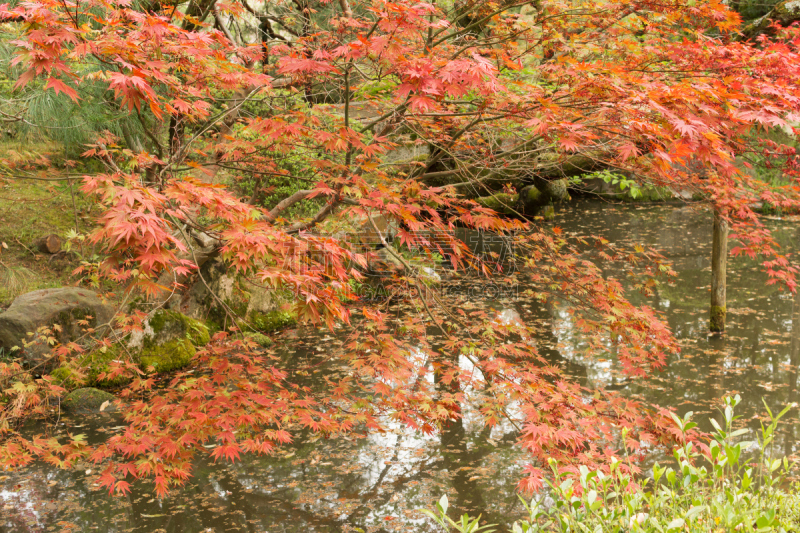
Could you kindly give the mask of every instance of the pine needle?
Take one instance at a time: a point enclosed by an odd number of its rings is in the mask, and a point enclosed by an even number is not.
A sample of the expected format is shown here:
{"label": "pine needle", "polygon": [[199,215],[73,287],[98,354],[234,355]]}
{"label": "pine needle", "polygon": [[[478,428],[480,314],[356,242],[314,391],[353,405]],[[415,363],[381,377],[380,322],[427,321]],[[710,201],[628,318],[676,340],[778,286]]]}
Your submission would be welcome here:
{"label": "pine needle", "polygon": [[20,266],[10,266],[0,262],[0,283],[11,297],[15,297],[26,292],[30,282],[35,276],[34,272],[27,268]]}

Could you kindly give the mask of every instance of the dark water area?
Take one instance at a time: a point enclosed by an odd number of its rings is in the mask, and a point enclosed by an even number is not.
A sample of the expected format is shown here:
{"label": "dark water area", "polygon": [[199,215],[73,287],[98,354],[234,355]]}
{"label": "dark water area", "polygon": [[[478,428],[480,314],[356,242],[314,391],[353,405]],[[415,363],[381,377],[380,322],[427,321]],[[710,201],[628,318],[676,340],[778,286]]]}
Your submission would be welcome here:
{"label": "dark water area", "polygon": [[[515,491],[526,457],[516,446],[515,429],[501,425],[488,430],[465,408],[465,418],[438,435],[424,436],[388,424],[389,431],[327,440],[311,434],[297,434],[295,442],[271,457],[247,457],[233,464],[200,460],[186,486],[159,500],[150,484],[134,483],[128,497],[109,497],[94,481],[91,463],[69,472],[38,463],[18,473],[0,472],[0,533],[54,531],[142,532],[344,532],[435,531],[417,509],[430,507],[444,493],[455,508],[481,514],[490,522],[509,524],[524,513]],[[675,407],[680,414],[693,410],[700,422],[713,415],[725,394],[741,394],[743,423],[755,430],[764,411],[762,399],[774,410],[796,401],[800,344],[800,298],[767,283],[758,263],[741,257],[728,260],[728,327],[725,336],[714,338],[707,335],[710,282],[711,218],[703,209],[679,205],[622,205],[580,201],[560,210],[552,222],[567,234],[600,235],[612,242],[656,248],[671,262],[678,275],[671,283],[663,283],[652,297],[631,293],[631,299],[661,311],[678,339],[682,352],[671,355],[665,370],[645,379],[627,379],[611,354],[606,360],[584,357],[584,344],[567,310],[555,303],[543,308],[509,294],[472,303],[496,310],[498,320],[520,320],[537,326],[539,350],[587,387],[605,387],[650,403]],[[287,357],[307,358],[340,342],[329,331],[290,333],[283,341]],[[100,414],[96,418],[62,419],[57,431],[86,434],[94,442],[123,428],[114,414]],[[796,220],[769,219],[787,253],[800,245],[800,228]],[[785,454],[798,453],[797,409],[778,436],[777,445]],[[603,266],[607,276],[625,280],[628,266],[614,263]],[[662,451],[654,450],[650,459],[661,458]]]}

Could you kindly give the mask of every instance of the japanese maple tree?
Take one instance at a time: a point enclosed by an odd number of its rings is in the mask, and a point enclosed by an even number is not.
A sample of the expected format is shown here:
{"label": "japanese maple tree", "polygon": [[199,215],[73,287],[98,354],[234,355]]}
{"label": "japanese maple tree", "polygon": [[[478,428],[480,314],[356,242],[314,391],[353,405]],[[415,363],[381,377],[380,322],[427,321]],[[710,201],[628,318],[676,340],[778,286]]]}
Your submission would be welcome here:
{"label": "japanese maple tree", "polygon": [[[458,417],[465,402],[476,404],[487,425],[509,420],[533,460],[521,488],[539,488],[547,457],[567,465],[605,463],[624,427],[629,446],[670,439],[668,417],[606,392],[591,397],[540,356],[526,324],[499,325],[489,313],[458,314],[408,267],[393,282],[414,288],[416,310],[399,325],[379,306],[359,301],[352,288],[370,259],[340,233],[355,220],[369,224],[398,263],[411,267],[374,222],[379,215],[397,228],[396,242],[425,256],[444,254],[454,267],[513,284],[514,276],[491,270],[452,235],[456,226],[515,236],[519,276],[526,280],[526,299],[568,301],[596,357],[613,345],[628,374],[640,377],[658,369],[677,345],[655,311],[630,304],[620,283],[580,256],[581,245],[535,220],[503,217],[473,201],[512,181],[512,188],[610,168],[638,182],[701,195],[728,219],[740,244],[734,252],[763,256],[769,276],[794,290],[794,269],[751,208],[757,201],[792,209],[798,206],[796,183],[776,188],[747,173],[737,158],[754,152],[791,171],[797,166],[793,147],[761,142],[761,132],[793,125],[800,103],[796,30],[781,28],[748,41],[740,32],[740,17],[718,0],[641,1],[421,2],[379,0],[354,2],[192,0],[188,5],[158,2],[38,0],[0,6],[4,27],[13,32],[19,88],[35,83],[79,103],[93,97],[84,89],[103,85],[105,104],[139,122],[142,138],[101,133],[83,155],[101,162],[107,171],[83,176],[83,191],[105,207],[91,239],[105,250],[97,274],[118,283],[124,296],[140,292],[158,305],[198,280],[198,268],[212,257],[222,258],[232,271],[266,287],[289,290],[300,319],[332,328],[345,324],[351,332],[344,350],[325,355],[350,369],[344,377],[324,377],[322,391],[293,383],[271,354],[222,332],[196,356],[191,372],[175,374],[166,388],[153,389],[154,379],[125,360],[115,364],[109,375],[128,373],[135,378],[122,394],[127,431],[98,446],[22,436],[15,430],[21,417],[43,412],[64,389],[14,362],[0,364],[6,397],[0,416],[0,465],[17,468],[39,458],[64,466],[86,457],[104,465],[100,479],[111,491],[126,492],[132,479],[152,478],[160,495],[190,476],[192,460],[200,452],[231,461],[248,452],[267,453],[292,439],[292,428],[302,427],[331,436],[361,427],[376,428],[391,418],[428,433]],[[657,273],[670,270],[655,253],[628,253],[608,246],[603,256],[647,265],[637,287],[648,292]],[[258,203],[273,176],[296,184],[294,191],[268,206]],[[218,183],[219,173],[255,180],[251,197]],[[142,314],[120,318],[124,332],[141,327]],[[54,353],[66,361],[84,347],[59,346]],[[445,344],[430,343],[426,329],[433,324]],[[290,216],[299,203],[313,208],[309,216]]]}

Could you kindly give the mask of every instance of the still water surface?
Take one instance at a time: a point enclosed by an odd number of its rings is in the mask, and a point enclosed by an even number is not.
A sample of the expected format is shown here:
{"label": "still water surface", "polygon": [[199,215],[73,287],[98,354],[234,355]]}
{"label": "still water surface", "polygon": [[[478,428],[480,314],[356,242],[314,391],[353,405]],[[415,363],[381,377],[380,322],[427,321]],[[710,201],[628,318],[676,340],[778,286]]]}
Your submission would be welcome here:
{"label": "still water surface", "polygon": [[[165,499],[156,498],[149,484],[133,484],[130,496],[114,499],[94,485],[86,472],[92,465],[68,472],[37,464],[19,473],[0,475],[0,533],[57,531],[140,532],[265,532],[428,531],[429,526],[417,509],[428,507],[445,492],[454,507],[481,514],[491,522],[508,524],[524,511],[514,492],[525,457],[514,445],[516,436],[511,428],[499,426],[489,431],[469,417],[436,436],[425,437],[400,430],[329,440],[300,435],[275,458],[251,457],[232,465],[203,461],[197,464],[191,482]],[[725,393],[738,393],[744,398],[742,413],[750,427],[757,428],[762,397],[773,410],[797,400],[797,369],[800,362],[800,319],[800,300],[765,283],[766,277],[755,262],[739,258],[729,261],[728,330],[723,338],[709,338],[706,333],[710,270],[711,220],[707,213],[691,207],[658,205],[642,206],[579,202],[559,211],[554,222],[567,233],[601,235],[612,242],[655,247],[671,261],[679,276],[673,283],[660,286],[655,297],[631,296],[634,301],[651,305],[664,314],[683,349],[670,357],[666,370],[646,380],[627,380],[614,360],[584,359],[582,342],[566,310],[555,304],[543,309],[512,296],[480,303],[497,311],[500,320],[517,319],[540,326],[539,348],[588,387],[603,386],[640,399],[709,417]],[[333,344],[329,332],[290,334],[285,341],[287,356],[306,357]],[[97,419],[64,419],[63,430],[87,434],[92,441],[122,428],[114,415],[104,414]],[[771,221],[786,252],[800,245],[800,228],[795,221],[776,219]],[[798,453],[796,424],[785,425],[778,444],[786,454]],[[613,263],[605,267],[606,275],[624,279],[626,266]]]}

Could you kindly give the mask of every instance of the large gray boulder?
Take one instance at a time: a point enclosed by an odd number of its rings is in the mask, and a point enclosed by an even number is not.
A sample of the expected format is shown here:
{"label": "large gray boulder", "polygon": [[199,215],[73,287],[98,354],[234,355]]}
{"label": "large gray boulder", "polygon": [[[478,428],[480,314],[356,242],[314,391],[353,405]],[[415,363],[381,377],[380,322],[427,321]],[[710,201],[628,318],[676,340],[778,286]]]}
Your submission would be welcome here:
{"label": "large gray boulder", "polygon": [[114,307],[94,291],[74,286],[34,291],[24,294],[15,299],[6,312],[0,314],[0,348],[5,353],[17,357],[22,356],[28,366],[35,366],[47,361],[52,350],[46,336],[54,337],[61,344],[74,341],[85,334],[88,328],[96,328],[98,333],[102,333],[102,327],[109,323],[114,314]]}

